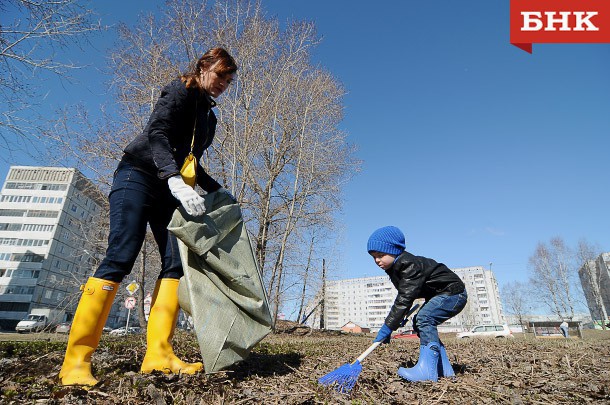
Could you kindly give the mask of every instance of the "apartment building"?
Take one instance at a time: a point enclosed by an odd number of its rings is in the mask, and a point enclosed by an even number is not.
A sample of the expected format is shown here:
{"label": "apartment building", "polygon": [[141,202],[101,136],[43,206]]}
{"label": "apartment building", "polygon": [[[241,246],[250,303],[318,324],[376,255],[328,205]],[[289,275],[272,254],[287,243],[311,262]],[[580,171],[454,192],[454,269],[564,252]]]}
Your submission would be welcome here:
{"label": "apartment building", "polygon": [[[325,307],[324,316],[326,329],[339,330],[342,326],[351,321],[362,327],[366,327],[375,332],[381,327],[396,297],[397,292],[387,275],[380,276],[331,281],[327,282],[325,293]],[[448,332],[468,330],[472,325],[485,324],[505,323],[497,282],[491,270],[478,266],[472,267],[452,269],[465,282],[470,302],[461,314],[440,326],[439,330]],[[314,323],[312,327],[320,327]]]}
{"label": "apartment building", "polygon": [[462,280],[465,283],[468,296],[468,304],[461,313],[443,324],[443,330],[448,331],[455,331],[468,329],[475,325],[496,324],[502,324],[506,323],[506,319],[504,315],[498,284],[492,271],[481,266],[473,266],[475,267],[458,268],[452,269]]}
{"label": "apartment building", "polygon": [[328,281],[326,286],[325,303],[325,329],[340,330],[342,326],[351,321],[359,326],[375,330],[381,327],[396,296],[396,290],[387,276],[373,277]]}
{"label": "apartment building", "polygon": [[578,272],[581,283],[589,310],[593,321],[599,324],[602,320],[607,323],[610,319],[610,251],[599,255],[595,260],[591,260],[583,264]]}
{"label": "apartment building", "polygon": [[104,198],[94,185],[77,170],[72,168],[16,166],[11,165],[0,194],[0,329],[13,330],[17,322],[24,317],[34,308],[49,308],[65,310],[67,319],[71,320],[79,297],[79,287],[91,274],[96,261],[95,253],[88,251],[88,236],[96,217],[100,213]]}

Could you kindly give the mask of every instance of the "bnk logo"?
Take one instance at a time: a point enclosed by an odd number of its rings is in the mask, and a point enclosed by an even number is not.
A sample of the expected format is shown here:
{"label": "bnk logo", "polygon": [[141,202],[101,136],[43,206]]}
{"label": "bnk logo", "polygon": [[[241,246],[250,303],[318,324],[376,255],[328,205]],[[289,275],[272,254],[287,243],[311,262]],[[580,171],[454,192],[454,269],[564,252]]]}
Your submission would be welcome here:
{"label": "bnk logo", "polygon": [[606,0],[510,0],[510,43],[532,54],[532,43],[605,43],[610,42],[610,1]]}
{"label": "bnk logo", "polygon": [[[558,30],[563,31],[587,31],[599,31],[599,28],[591,22],[591,18],[599,14],[598,12],[581,12],[583,11],[571,12],[567,11],[553,12],[523,11],[521,13],[523,21],[522,31],[539,31],[543,29],[546,31],[554,31]],[[574,18],[572,23],[570,18],[573,14]]]}

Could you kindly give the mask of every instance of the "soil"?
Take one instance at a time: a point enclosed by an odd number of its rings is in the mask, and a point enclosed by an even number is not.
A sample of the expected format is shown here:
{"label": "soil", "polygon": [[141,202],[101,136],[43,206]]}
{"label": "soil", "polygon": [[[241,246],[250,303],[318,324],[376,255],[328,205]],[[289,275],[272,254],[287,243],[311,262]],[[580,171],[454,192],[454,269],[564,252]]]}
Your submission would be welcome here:
{"label": "soil", "polygon": [[[458,340],[451,336],[442,336],[456,374],[456,379],[441,378],[438,382],[408,383],[396,375],[398,366],[411,367],[418,360],[420,342],[416,339],[396,339],[387,345],[382,345],[363,361],[362,370],[353,389],[348,394],[341,394],[328,387],[317,383],[318,378],[353,360],[371,344],[373,336],[313,331],[295,324],[283,323],[276,334],[270,335],[257,345],[247,360],[225,371],[213,374],[184,375],[140,374],[139,367],[145,351],[145,334],[119,337],[104,336],[92,360],[94,374],[101,382],[90,390],[59,386],[57,376],[62,363],[67,337],[51,334],[5,335],[0,344],[0,404],[52,404],[295,404],[517,404],[610,403],[610,331],[585,331],[584,339],[537,339],[529,335],[517,334],[514,339],[482,339]],[[174,349],[177,355],[187,361],[201,361],[195,336],[179,330],[174,339]]]}

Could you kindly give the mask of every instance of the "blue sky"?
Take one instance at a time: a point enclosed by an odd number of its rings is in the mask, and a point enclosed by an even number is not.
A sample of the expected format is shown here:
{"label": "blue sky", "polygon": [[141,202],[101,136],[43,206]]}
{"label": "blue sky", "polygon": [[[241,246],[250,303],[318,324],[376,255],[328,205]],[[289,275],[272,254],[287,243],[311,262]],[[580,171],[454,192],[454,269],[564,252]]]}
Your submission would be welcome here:
{"label": "blue sky", "polygon": [[[362,170],[346,188],[340,255],[329,259],[337,278],[381,275],[364,248],[369,234],[378,227],[393,224],[405,231],[408,251],[439,260],[451,267],[492,266],[500,285],[512,280],[526,281],[528,260],[538,243],[560,235],[572,247],[583,237],[610,252],[608,157],[610,149],[610,44],[535,44],[531,55],[509,44],[509,2],[488,0],[405,2],[263,0],[263,7],[282,21],[289,19],[314,21],[323,40],[312,57],[336,76],[346,87],[344,129],[359,149],[358,157],[363,160]],[[94,110],[104,99],[103,75],[87,72],[79,86],[52,86],[48,104],[85,102]],[[112,1],[96,2],[103,23],[134,22],[138,12],[154,11],[161,1]],[[111,32],[93,40],[97,49],[74,53],[75,58],[103,66],[104,49],[114,42]],[[7,164],[0,162],[0,175],[6,175]],[[23,158],[20,164],[34,163]]]}

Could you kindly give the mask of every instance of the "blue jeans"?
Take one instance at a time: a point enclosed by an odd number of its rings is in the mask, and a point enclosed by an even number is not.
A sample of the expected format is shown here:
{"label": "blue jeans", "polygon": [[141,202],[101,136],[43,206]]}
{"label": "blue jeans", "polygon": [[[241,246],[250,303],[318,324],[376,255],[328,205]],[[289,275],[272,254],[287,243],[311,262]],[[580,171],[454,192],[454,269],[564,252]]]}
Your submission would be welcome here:
{"label": "blue jeans", "polygon": [[438,333],[437,326],[447,320],[460,313],[467,303],[467,294],[466,291],[453,295],[441,295],[435,296],[426,301],[413,320],[414,329],[419,335],[421,345],[426,345],[433,342],[438,342],[440,345],[440,339]]}
{"label": "blue jeans", "polygon": [[162,267],[159,278],[179,278],[183,275],[183,271],[176,237],[166,229],[179,202],[171,195],[166,180],[162,180],[128,163],[121,161],[114,175],[112,188],[109,195],[110,213],[110,226],[108,244],[106,255],[93,276],[102,279],[117,282],[121,282],[131,271],[142,246],[149,224],[158,247],[162,262]]}

